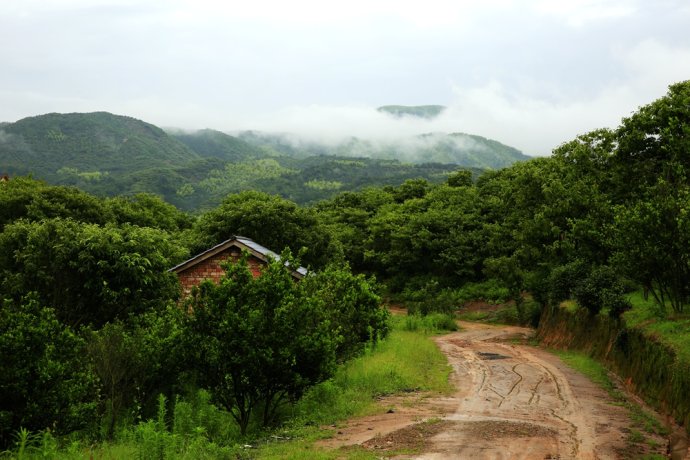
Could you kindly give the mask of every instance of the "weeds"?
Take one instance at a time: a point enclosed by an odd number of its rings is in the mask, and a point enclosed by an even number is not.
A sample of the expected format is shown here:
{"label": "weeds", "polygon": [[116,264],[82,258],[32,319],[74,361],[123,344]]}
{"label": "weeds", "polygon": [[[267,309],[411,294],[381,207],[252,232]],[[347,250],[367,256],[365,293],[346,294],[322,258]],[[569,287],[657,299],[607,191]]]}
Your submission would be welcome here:
{"label": "weeds", "polygon": [[430,313],[432,314],[424,315],[415,314],[405,316],[402,328],[406,331],[415,332],[422,332],[425,334],[436,334],[441,332],[458,330],[458,327],[454,317],[452,314],[437,313]]}

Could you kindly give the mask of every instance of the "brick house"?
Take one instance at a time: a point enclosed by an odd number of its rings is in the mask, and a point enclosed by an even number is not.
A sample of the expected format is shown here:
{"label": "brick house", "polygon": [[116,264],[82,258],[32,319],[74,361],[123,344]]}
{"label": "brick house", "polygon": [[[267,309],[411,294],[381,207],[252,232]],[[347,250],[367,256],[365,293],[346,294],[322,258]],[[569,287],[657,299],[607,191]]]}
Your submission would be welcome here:
{"label": "brick house", "polygon": [[[192,289],[206,279],[218,283],[225,273],[220,264],[228,260],[237,261],[240,257],[243,250],[247,251],[249,255],[247,262],[250,270],[255,277],[260,275],[262,267],[271,259],[280,259],[279,255],[248,238],[240,236],[234,236],[229,239],[168,270],[178,275],[182,288],[182,297],[188,296]],[[307,271],[303,266],[292,271],[293,277],[298,280],[305,276]]]}

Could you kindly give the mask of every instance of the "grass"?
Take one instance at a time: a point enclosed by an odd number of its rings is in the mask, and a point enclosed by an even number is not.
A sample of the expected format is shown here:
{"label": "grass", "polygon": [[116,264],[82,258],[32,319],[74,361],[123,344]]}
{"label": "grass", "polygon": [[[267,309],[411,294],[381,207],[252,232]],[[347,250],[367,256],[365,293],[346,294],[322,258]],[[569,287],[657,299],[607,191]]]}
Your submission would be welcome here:
{"label": "grass", "polygon": [[641,329],[647,334],[656,338],[673,349],[678,357],[684,361],[690,362],[690,314],[674,314],[667,308],[659,306],[652,298],[644,299],[642,292],[638,291],[628,295],[628,299],[634,307],[622,315],[628,327]]}
{"label": "grass", "polygon": [[425,334],[436,334],[448,331],[457,331],[458,327],[454,315],[442,313],[429,313],[431,314],[424,315],[414,314],[403,317],[405,319],[397,319],[401,324],[403,330],[413,332],[421,331]]}
{"label": "grass", "polygon": [[607,369],[599,362],[582,353],[570,351],[555,351],[555,354],[566,364],[584,375],[604,389],[615,399],[619,399],[623,396],[618,393],[609,377]]}
{"label": "grass", "polygon": [[403,330],[406,323],[406,317],[392,317],[393,330],[388,338],[366,354],[348,362],[340,368],[334,378],[311,389],[294,409],[298,418],[309,424],[330,424],[349,417],[370,413],[376,408],[375,397],[402,392],[418,391],[428,391],[438,393],[448,393],[453,390],[447,379],[451,371],[445,357],[424,332],[414,332]]}
{"label": "grass", "polygon": [[457,316],[459,320],[482,322],[490,324],[508,324],[512,325],[519,324],[519,319],[517,309],[514,305],[508,304],[495,309],[479,311],[460,312]]}

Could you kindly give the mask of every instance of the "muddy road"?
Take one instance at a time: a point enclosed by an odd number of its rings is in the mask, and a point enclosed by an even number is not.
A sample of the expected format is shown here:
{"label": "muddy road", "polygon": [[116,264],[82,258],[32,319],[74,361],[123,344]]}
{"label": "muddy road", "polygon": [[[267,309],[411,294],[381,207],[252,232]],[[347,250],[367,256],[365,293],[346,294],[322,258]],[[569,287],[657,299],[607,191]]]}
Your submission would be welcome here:
{"label": "muddy road", "polygon": [[[456,393],[448,397],[426,397],[414,394],[383,400],[382,405],[392,408],[388,413],[351,421],[339,430],[338,435],[322,444],[332,447],[360,444],[367,448],[393,452],[400,449],[412,448],[422,452],[414,455],[398,455],[393,458],[449,459],[609,459],[633,457],[628,440],[631,423],[628,410],[616,404],[605,391],[561,362],[557,357],[535,347],[525,345],[525,340],[533,333],[530,329],[506,326],[499,327],[473,323],[462,323],[462,331],[434,338],[441,350],[446,354],[453,369],[452,378]],[[665,439],[657,438],[657,452],[665,452]]]}

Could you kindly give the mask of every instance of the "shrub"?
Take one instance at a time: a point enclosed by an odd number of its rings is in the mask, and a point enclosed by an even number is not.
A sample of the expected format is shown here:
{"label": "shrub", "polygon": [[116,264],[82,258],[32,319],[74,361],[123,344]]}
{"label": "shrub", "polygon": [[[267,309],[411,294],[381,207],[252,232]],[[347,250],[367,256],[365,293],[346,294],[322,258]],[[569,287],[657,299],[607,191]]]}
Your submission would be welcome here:
{"label": "shrub", "polygon": [[618,276],[613,269],[607,266],[601,266],[595,268],[583,279],[576,285],[573,291],[575,299],[580,306],[587,309],[592,314],[597,314],[606,306],[612,306],[614,310],[609,310],[613,317],[617,317],[624,311],[628,309],[627,302],[624,298],[624,287]]}
{"label": "shrub", "polygon": [[85,346],[84,340],[58,321],[53,309],[41,306],[34,296],[29,296],[18,302],[5,301],[0,313],[0,352],[3,362],[0,378],[0,445],[7,446],[13,433],[21,427],[34,432],[49,428],[58,434],[67,433],[85,428],[95,415],[96,403],[96,380],[83,358]]}
{"label": "shrub", "polygon": [[548,282],[549,286],[549,299],[552,304],[556,305],[565,300],[572,298],[575,288],[581,281],[587,277],[588,272],[586,264],[582,260],[577,260],[555,268],[550,273]]}
{"label": "shrub", "polygon": [[483,301],[494,304],[506,303],[510,298],[510,292],[508,288],[495,279],[490,279],[482,282],[472,283],[467,283],[457,290],[455,295],[458,301],[462,303],[477,300]]}

